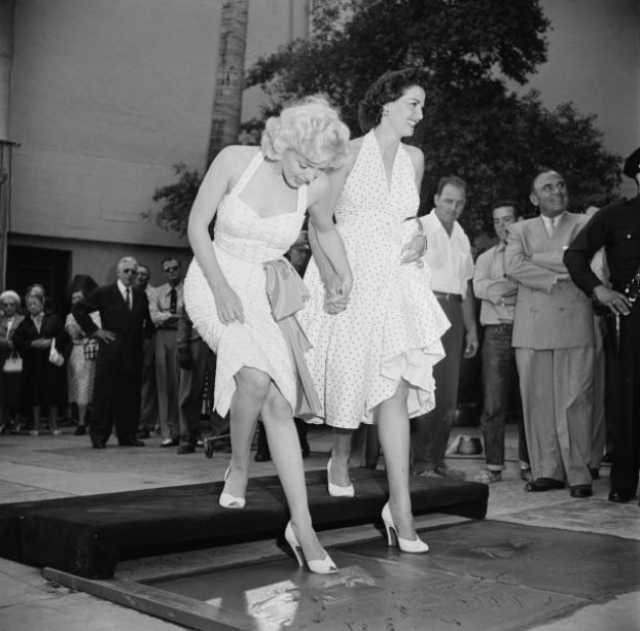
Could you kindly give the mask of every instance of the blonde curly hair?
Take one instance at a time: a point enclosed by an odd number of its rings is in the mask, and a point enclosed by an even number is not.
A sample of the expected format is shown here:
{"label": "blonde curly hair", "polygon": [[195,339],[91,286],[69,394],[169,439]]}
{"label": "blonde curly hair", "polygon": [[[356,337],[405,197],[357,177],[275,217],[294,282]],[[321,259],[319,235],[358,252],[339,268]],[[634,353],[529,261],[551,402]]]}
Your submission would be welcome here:
{"label": "blonde curly hair", "polygon": [[287,149],[291,149],[312,162],[317,163],[329,161],[328,168],[338,168],[350,150],[348,146],[350,135],[349,129],[340,119],[337,110],[331,106],[323,96],[312,96],[303,99],[283,109],[279,116],[269,118],[266,123],[261,142],[262,151],[268,159],[280,160]]}

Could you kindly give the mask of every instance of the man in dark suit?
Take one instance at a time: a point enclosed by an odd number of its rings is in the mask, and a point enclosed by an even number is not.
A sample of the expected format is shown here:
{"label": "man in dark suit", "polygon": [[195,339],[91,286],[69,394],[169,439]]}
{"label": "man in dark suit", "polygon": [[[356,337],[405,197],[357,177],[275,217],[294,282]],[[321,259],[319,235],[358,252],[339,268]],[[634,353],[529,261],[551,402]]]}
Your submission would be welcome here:
{"label": "man in dark suit", "polygon": [[[136,260],[131,257],[123,257],[117,265],[117,283],[99,287],[86,298],[73,306],[72,312],[79,325],[87,334],[99,340],[99,350],[96,366],[92,421],[90,431],[93,448],[103,449],[109,438],[115,418],[117,438],[120,446],[144,446],[143,442],[136,438],[140,412],[141,380],[144,335],[154,329],[150,318],[148,296],[133,285],[137,268]],[[98,328],[89,315],[94,311],[99,311],[102,328]]]}

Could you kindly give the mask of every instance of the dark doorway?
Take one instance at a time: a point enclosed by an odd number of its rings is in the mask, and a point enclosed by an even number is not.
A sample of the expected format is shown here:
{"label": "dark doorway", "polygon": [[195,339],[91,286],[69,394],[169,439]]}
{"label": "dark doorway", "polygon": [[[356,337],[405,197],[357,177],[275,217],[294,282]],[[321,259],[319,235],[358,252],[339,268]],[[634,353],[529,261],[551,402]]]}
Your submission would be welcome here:
{"label": "dark doorway", "polygon": [[69,308],[67,293],[70,279],[71,261],[71,251],[33,247],[9,245],[7,255],[7,289],[15,290],[22,298],[30,285],[37,283],[44,285],[47,298],[47,308],[61,317],[65,316]]}

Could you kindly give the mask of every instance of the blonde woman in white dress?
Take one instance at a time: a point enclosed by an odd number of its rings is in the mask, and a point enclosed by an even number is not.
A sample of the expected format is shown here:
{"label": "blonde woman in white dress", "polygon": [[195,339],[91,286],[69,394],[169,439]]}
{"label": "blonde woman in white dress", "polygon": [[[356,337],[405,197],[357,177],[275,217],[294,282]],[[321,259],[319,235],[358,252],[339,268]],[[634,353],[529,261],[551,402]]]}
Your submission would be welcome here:
{"label": "blonde woman in white dress", "polygon": [[[316,420],[334,427],[333,449],[327,466],[328,490],[332,496],[351,497],[356,493],[348,472],[351,436],[361,423],[375,424],[383,452],[390,497],[382,512],[390,546],[394,542],[404,552],[424,553],[429,547],[415,534],[409,489],[410,417],[421,415],[435,407],[433,365],[444,356],[440,338],[450,324],[430,289],[430,271],[421,259],[427,248],[417,216],[425,157],[418,148],[401,143],[402,138],[411,136],[422,117],[425,95],[419,70],[387,72],[371,86],[360,105],[360,123],[365,135],[352,141],[350,158],[332,176],[332,190],[340,192],[334,208],[337,225],[346,247],[354,279],[348,307],[338,315],[328,315],[324,287],[331,293],[336,276],[312,239],[315,254],[304,276],[313,297],[300,318],[312,346],[306,357],[323,409]],[[311,236],[317,226],[312,218]]]}
{"label": "blonde woman in white dress", "polygon": [[[294,366],[281,328],[274,318],[266,289],[265,263],[284,261],[283,255],[298,237],[307,209],[315,221],[319,239],[339,279],[337,285],[346,298],[351,288],[351,273],[341,239],[334,227],[328,197],[329,184],[325,172],[338,166],[348,151],[349,131],[326,101],[315,97],[283,110],[279,117],[268,119],[260,147],[230,146],[219,152],[203,181],[189,217],[188,236],[195,256],[185,280],[185,305],[196,329],[217,355],[214,407],[222,417],[230,410],[232,454],[219,504],[227,508],[244,508],[251,440],[258,416],[264,421],[272,457],[286,495],[291,517],[284,534],[301,566],[304,559],[309,570],[320,573],[335,571],[335,567],[321,545],[311,524],[301,452],[293,418],[299,399],[297,391],[299,372]],[[209,237],[208,228],[217,211],[213,243]]]}

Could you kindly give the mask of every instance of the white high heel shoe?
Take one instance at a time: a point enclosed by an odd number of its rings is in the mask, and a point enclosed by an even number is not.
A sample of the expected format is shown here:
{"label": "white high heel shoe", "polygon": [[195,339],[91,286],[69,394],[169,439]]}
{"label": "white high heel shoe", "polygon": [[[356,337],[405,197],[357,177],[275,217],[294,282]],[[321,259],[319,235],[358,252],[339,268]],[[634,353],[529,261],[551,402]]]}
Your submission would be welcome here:
{"label": "white high heel shoe", "polygon": [[327,464],[327,477],[328,491],[330,496],[335,497],[355,497],[355,492],[353,483],[346,487],[339,486],[334,484],[330,481],[331,457]]}
{"label": "white high heel shoe", "polygon": [[[224,508],[233,509],[241,509],[245,507],[246,503],[246,498],[236,497],[228,493],[223,490],[219,497],[219,505]],[[222,480],[226,481],[230,471],[230,465],[226,471]]]}
{"label": "white high heel shoe", "polygon": [[337,566],[333,562],[328,553],[322,560],[307,560],[294,532],[291,521],[289,521],[286,527],[284,535],[286,541],[293,551],[299,565],[301,567],[306,563],[307,567],[312,573],[321,574],[329,574],[338,572]]}
{"label": "white high heel shoe", "polygon": [[386,503],[382,511],[382,518],[386,531],[389,546],[393,546],[395,537],[395,542],[400,550],[404,552],[418,554],[429,552],[429,546],[416,535],[415,540],[404,539],[398,536],[397,530],[394,524],[388,503]]}

